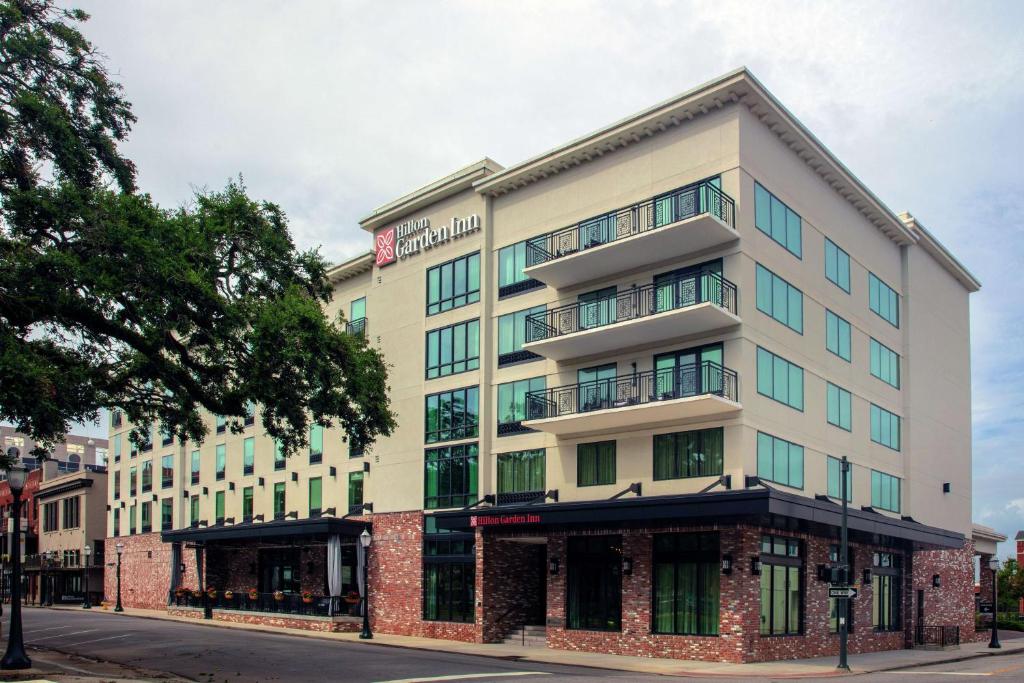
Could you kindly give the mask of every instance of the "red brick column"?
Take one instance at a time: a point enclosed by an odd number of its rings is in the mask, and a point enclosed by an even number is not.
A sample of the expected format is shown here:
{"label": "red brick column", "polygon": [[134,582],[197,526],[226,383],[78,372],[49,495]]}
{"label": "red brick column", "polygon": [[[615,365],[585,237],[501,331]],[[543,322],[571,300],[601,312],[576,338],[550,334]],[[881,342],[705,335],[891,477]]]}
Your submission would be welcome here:
{"label": "red brick column", "polygon": [[[960,627],[960,638],[962,642],[970,642],[976,639],[974,591],[974,543],[968,540],[961,549],[918,551],[913,554],[913,589],[924,591],[924,625],[955,625]],[[933,586],[933,578],[938,575],[941,585],[937,588]]]}
{"label": "red brick column", "polygon": [[[159,533],[142,534],[107,538],[105,543],[104,600],[112,604],[116,602],[117,594],[116,543],[124,543],[124,551],[121,557],[122,604],[126,607],[149,609],[167,609],[171,573],[172,544],[162,542]],[[196,559],[194,550],[182,547],[182,560],[186,568],[182,586],[191,588],[197,586]]]}

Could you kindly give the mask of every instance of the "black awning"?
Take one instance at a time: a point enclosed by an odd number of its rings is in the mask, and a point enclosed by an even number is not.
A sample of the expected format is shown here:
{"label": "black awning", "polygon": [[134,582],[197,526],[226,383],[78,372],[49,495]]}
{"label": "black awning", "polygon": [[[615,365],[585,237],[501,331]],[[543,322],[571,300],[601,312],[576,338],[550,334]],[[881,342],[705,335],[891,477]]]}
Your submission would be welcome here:
{"label": "black awning", "polygon": [[165,542],[191,542],[249,540],[263,540],[302,537],[321,537],[325,539],[332,535],[339,535],[356,537],[365,529],[372,529],[369,522],[330,517],[321,517],[295,520],[277,520],[265,523],[249,522],[231,525],[221,525],[210,527],[195,527],[161,532],[161,540]]}
{"label": "black awning", "polygon": [[[768,527],[805,531],[835,538],[841,523],[841,506],[833,502],[782,492],[768,487],[702,493],[626,498],[611,500],[527,504],[442,512],[433,514],[439,529],[466,530],[481,527],[522,531],[530,528],[596,526],[636,526],[649,523],[666,524],[676,522],[699,524],[723,522],[728,524],[747,523]],[[962,534],[875,512],[851,508],[847,512],[851,540],[882,545],[895,545],[910,543],[921,546],[961,548],[965,540]]]}

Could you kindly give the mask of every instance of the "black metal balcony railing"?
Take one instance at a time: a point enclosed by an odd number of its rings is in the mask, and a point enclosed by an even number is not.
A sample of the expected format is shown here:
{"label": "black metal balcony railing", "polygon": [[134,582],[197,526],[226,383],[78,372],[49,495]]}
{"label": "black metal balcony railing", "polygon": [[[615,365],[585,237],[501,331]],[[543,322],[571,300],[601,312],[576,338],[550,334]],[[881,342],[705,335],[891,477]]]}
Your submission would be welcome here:
{"label": "black metal balcony railing", "polygon": [[311,452],[309,455],[309,464],[318,464],[322,462],[323,456],[322,452]]}
{"label": "black metal balcony railing", "polygon": [[666,312],[709,302],[732,313],[737,311],[737,290],[734,284],[717,273],[703,272],[667,281],[631,289],[598,301],[573,303],[528,316],[526,320],[526,338],[528,342],[538,341]]}
{"label": "black metal balcony railing", "polygon": [[365,337],[366,333],[367,319],[366,317],[346,322],[346,332],[353,335],[363,336]]}
{"label": "black metal balcony railing", "polygon": [[[214,609],[264,612],[316,616],[328,616],[330,612],[331,597],[319,595],[310,597],[308,602],[298,593],[258,593],[252,598],[248,592],[234,591],[229,598],[226,592],[217,591],[215,597],[211,598],[203,594],[197,595],[192,591],[177,591],[169,593],[169,605],[203,608],[208,603]],[[336,603],[334,613],[350,611],[343,603],[340,608]]]}
{"label": "black metal balcony railing", "polygon": [[922,624],[918,624],[916,630],[916,645],[920,646],[943,647],[941,648],[956,646],[960,644],[959,630],[959,626],[952,625],[934,626],[927,626]]}
{"label": "black metal balcony railing", "polygon": [[703,214],[709,214],[734,227],[734,200],[709,182],[701,181],[632,205],[589,218],[562,229],[528,240],[526,253],[527,267],[558,259],[591,248],[626,238]]}
{"label": "black metal balcony railing", "polygon": [[736,372],[711,361],[705,361],[698,365],[688,365],[677,368],[641,372],[612,378],[551,388],[526,394],[528,419],[542,419],[703,395],[715,395],[736,401],[738,394],[738,378]]}
{"label": "black metal balcony railing", "polygon": [[498,506],[524,504],[536,500],[546,494],[542,489],[535,491],[526,491],[507,493],[498,493],[496,496],[496,503]]}

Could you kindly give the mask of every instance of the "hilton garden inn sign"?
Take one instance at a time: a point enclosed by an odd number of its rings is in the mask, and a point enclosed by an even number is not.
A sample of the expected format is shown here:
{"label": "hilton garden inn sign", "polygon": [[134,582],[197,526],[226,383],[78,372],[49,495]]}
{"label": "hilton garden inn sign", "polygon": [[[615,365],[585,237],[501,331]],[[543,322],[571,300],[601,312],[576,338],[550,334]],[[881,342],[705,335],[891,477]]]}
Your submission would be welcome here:
{"label": "hilton garden inn sign", "polygon": [[424,250],[428,250],[482,229],[479,215],[473,214],[463,218],[452,217],[449,223],[436,228],[431,227],[429,218],[412,220],[387,228],[376,234],[375,241],[376,266],[381,267],[393,264],[399,259],[405,259]]}

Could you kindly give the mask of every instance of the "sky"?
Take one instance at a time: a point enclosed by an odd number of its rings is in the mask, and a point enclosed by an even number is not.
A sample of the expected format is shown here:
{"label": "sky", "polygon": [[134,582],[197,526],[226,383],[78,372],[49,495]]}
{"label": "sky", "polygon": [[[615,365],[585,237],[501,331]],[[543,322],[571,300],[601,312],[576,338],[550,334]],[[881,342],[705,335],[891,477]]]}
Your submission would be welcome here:
{"label": "sky", "polygon": [[1019,166],[1024,156],[1024,2],[671,2],[609,1],[344,2],[224,0],[216,2],[82,0],[63,4],[83,8],[93,16],[82,30],[105,55],[139,119],[124,150],[138,163],[140,187],[168,207],[187,203],[197,188],[218,189],[240,173],[253,196],[279,203],[288,214],[297,244],[319,248],[328,261],[339,262],[372,246],[356,222],[375,207],[486,155],[508,166],[745,65],[894,211],[911,211],[983,282],[983,289],[972,297],[974,519],[1012,537],[1024,524],[1024,361],[1016,353],[1024,347],[1024,290],[1016,277],[1024,271],[1024,181]]}

